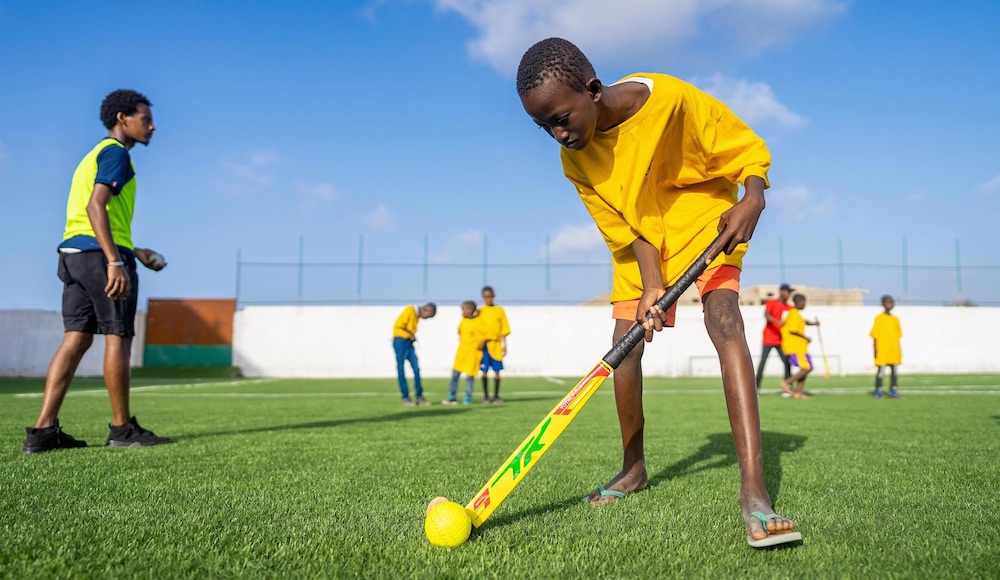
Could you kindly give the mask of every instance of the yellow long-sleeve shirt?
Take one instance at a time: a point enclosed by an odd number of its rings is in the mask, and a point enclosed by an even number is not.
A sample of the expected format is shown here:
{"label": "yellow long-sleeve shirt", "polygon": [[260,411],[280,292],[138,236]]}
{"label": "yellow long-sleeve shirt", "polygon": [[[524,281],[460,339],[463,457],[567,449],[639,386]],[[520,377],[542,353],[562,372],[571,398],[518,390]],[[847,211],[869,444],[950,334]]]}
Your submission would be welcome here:
{"label": "yellow long-sleeve shirt", "polygon": [[[640,297],[643,287],[631,245],[640,236],[660,250],[662,275],[667,286],[675,282],[716,236],[720,215],[737,203],[738,186],[749,176],[759,176],[767,183],[770,155],[765,142],[721,102],[693,86],[666,74],[636,73],[619,82],[643,82],[651,87],[649,98],[636,114],[609,131],[596,133],[592,142],[583,150],[560,149],[564,173],[574,185],[612,252],[615,273],[611,301],[631,300]],[[741,267],[746,248],[745,243],[730,255],[720,255],[711,266],[726,264]]]}
{"label": "yellow long-sleeve shirt", "polygon": [[417,326],[420,319],[417,306],[411,305],[405,308],[395,321],[393,329],[393,337],[408,339],[412,338],[415,334],[417,330]]}

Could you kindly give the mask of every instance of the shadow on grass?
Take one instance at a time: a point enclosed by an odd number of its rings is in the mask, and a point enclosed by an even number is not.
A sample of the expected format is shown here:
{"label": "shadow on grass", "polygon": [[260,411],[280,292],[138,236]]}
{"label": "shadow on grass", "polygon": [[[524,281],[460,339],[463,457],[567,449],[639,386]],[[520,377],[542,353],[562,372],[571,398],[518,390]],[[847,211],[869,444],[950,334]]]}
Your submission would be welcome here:
{"label": "shadow on grass", "polygon": [[[651,476],[649,483],[650,488],[660,483],[703,471],[725,467],[738,464],[731,432],[709,434],[708,442],[689,456],[680,460]],[[806,440],[804,436],[765,431],[761,432],[765,481],[773,503],[778,501],[782,477],[781,454],[799,451],[804,445]]]}
{"label": "shadow on grass", "polygon": [[[698,472],[737,464],[732,435],[728,432],[709,435],[708,442],[688,457],[676,462],[651,477],[648,486],[653,487],[659,483],[683,477]],[[762,432],[762,438],[765,478],[773,502],[776,502],[780,490],[781,474],[781,454],[796,451],[804,446],[806,438],[802,436],[771,432]],[[529,517],[547,515],[582,503],[585,493],[568,499],[558,501],[519,512],[504,515],[489,519],[484,528],[501,527]]]}
{"label": "shadow on grass", "polygon": [[466,408],[443,408],[431,410],[423,410],[417,409],[380,416],[360,417],[284,425],[260,426],[251,428],[183,435],[171,436],[174,441],[184,441],[209,437],[259,433],[278,431],[291,431],[303,429],[322,429],[339,427],[355,424],[375,424],[393,422],[412,419],[418,419],[443,415],[456,415],[471,411]]}

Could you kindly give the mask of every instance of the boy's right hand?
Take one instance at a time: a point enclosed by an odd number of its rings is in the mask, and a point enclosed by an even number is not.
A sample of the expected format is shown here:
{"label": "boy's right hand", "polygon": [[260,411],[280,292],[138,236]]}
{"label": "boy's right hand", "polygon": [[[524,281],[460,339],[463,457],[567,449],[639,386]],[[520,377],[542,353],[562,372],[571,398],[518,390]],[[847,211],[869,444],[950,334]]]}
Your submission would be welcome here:
{"label": "boy's right hand", "polygon": [[[650,343],[653,337],[653,331],[658,332],[662,330],[667,320],[667,312],[655,305],[658,299],[666,293],[665,288],[661,287],[645,288],[640,298],[637,307],[636,322],[644,328],[645,332],[644,340]],[[647,318],[647,311],[649,315]]]}

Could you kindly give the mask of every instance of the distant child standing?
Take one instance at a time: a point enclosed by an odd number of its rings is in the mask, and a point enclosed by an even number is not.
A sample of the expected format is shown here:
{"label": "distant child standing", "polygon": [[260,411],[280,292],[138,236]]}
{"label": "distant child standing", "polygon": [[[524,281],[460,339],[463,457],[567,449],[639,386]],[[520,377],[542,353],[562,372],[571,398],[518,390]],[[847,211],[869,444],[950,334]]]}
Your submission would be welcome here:
{"label": "distant child standing", "polygon": [[[396,320],[393,329],[393,346],[395,353],[399,386],[404,406],[423,405],[428,404],[424,398],[417,355],[414,346],[416,339],[416,333],[419,320],[434,317],[436,313],[436,304],[428,303],[422,306],[410,305],[406,307]],[[404,368],[404,362],[409,362],[414,375],[414,382],[416,398],[415,404],[409,396],[409,391]]]}
{"label": "distant child standing", "polygon": [[[481,320],[481,327],[485,335],[486,341],[482,356],[480,368],[482,372],[482,384],[484,392],[484,403],[501,404],[505,401],[499,397],[500,381],[500,371],[504,368],[503,359],[507,352],[507,337],[511,332],[504,309],[494,304],[495,293],[492,287],[486,285],[482,290],[484,305],[480,308],[478,316]],[[489,397],[488,382],[488,372],[492,369],[494,373],[494,384],[493,397]]]}
{"label": "distant child standing", "polygon": [[[661,309],[654,304],[720,233],[719,252],[697,282],[702,297],[706,330],[717,351],[741,481],[738,499],[750,546],[760,547],[802,539],[791,520],[774,513],[763,475],[763,455],[754,372],[738,304],[741,261],[765,204],[764,192],[770,157],[765,143],[725,105],[690,84],[664,74],[637,73],[605,86],[580,48],[562,38],[549,38],[536,43],[522,56],[517,75],[517,90],[524,110],[536,124],[559,143],[563,170],[594,220],[612,254],[614,341],[622,337],[637,323],[642,325],[648,342],[655,332],[673,324],[675,309]],[[641,342],[612,374],[624,455],[621,472],[586,497],[592,504],[612,503],[648,486],[643,444],[643,428]],[[739,185],[744,185],[744,196],[738,200]]]}
{"label": "distant child standing", "polygon": [[794,307],[785,312],[781,328],[782,338],[781,348],[789,365],[798,369],[796,373],[789,378],[781,382],[784,397],[789,398],[803,399],[810,398],[804,392],[804,387],[807,377],[813,369],[812,359],[808,352],[808,344],[812,341],[805,333],[805,326],[810,325],[819,325],[819,321],[806,321],[800,313],[806,308],[806,297],[802,294],[795,294],[792,299]]}
{"label": "distant child standing", "polygon": [[874,359],[877,370],[875,380],[874,398],[882,398],[883,375],[886,365],[890,370],[890,398],[899,398],[896,366],[901,364],[901,350],[900,341],[902,334],[899,319],[890,313],[894,306],[894,299],[889,295],[884,295],[881,300],[884,312],[876,316],[870,335],[873,339]]}
{"label": "distant child standing", "polygon": [[779,289],[779,297],[765,301],[765,327],[763,331],[762,343],[763,347],[756,374],[756,388],[759,393],[761,386],[766,363],[772,349],[776,349],[784,367],[784,379],[787,381],[791,375],[789,363],[781,348],[782,337],[781,333],[782,315],[793,306],[788,304],[789,297],[794,290],[788,283],[782,283]]}
{"label": "distant child standing", "polygon": [[457,405],[457,388],[459,379],[462,374],[466,374],[466,386],[463,404],[471,404],[474,379],[480,367],[485,339],[481,327],[481,319],[477,316],[476,305],[475,301],[464,301],[461,306],[463,317],[458,327],[459,344],[453,365],[452,375],[449,387],[449,397],[442,403],[446,405]]}

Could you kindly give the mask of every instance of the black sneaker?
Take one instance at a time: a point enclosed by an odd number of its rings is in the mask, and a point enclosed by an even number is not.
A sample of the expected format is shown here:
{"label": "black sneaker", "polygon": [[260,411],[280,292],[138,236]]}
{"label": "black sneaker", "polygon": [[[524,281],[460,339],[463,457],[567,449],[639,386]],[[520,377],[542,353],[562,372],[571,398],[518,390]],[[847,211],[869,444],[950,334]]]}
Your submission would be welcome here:
{"label": "black sneaker", "polygon": [[26,428],[27,436],[21,451],[22,454],[31,454],[59,449],[78,448],[87,447],[87,442],[76,439],[62,431],[57,419],[52,426],[44,428],[34,428],[30,427]]}
{"label": "black sneaker", "polygon": [[166,444],[171,442],[170,438],[157,436],[152,432],[141,427],[133,415],[126,424],[116,427],[109,424],[110,432],[106,444],[112,447],[139,447]]}

